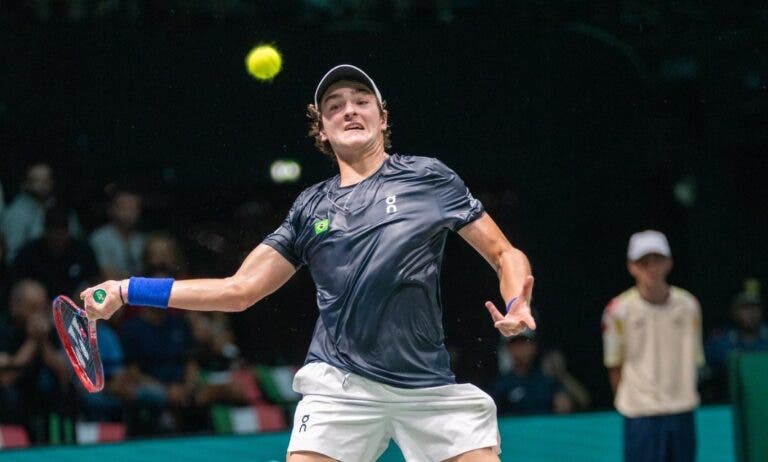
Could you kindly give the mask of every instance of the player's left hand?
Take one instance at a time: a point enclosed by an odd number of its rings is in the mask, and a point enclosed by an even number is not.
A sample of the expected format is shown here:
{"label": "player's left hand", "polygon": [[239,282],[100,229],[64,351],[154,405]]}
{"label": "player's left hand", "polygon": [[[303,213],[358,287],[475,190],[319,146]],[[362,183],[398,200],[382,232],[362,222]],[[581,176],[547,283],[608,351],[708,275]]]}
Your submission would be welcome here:
{"label": "player's left hand", "polygon": [[531,313],[530,304],[534,280],[533,276],[527,276],[520,294],[511,305],[506,315],[502,314],[491,301],[486,301],[485,305],[489,312],[494,322],[494,327],[500,331],[503,336],[508,337],[521,333],[526,329],[536,330],[536,324]]}

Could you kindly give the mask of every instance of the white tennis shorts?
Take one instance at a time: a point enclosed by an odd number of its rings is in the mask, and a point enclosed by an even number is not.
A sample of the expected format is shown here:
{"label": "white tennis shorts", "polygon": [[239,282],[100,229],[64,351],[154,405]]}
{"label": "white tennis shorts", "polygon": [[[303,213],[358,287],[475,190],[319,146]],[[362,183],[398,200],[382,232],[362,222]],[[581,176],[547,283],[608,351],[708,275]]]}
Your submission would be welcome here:
{"label": "white tennis shorts", "polygon": [[500,441],[496,417],[496,407],[491,397],[472,384],[458,384],[416,389],[399,388],[379,383],[341,370],[322,362],[306,364],[297,373],[293,382],[293,389],[304,396],[296,408],[288,452],[307,451],[319,453],[343,462],[362,462],[375,461],[386,449],[391,438],[396,442],[408,462],[435,462],[445,460],[471,450],[492,447],[498,454]]}

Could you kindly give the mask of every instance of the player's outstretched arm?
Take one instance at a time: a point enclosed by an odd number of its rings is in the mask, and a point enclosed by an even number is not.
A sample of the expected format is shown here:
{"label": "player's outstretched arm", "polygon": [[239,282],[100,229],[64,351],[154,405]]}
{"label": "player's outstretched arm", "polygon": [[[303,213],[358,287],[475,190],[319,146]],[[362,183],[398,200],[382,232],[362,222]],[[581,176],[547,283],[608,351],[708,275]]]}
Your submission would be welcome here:
{"label": "player's outstretched arm", "polygon": [[[236,273],[230,277],[218,279],[197,279],[178,281],[166,279],[128,279],[120,281],[108,281],[84,290],[81,294],[89,319],[108,319],[125,303],[205,311],[242,311],[275,291],[289,280],[296,271],[295,267],[286,259],[271,247],[261,244],[248,255]],[[103,299],[95,293],[101,289],[107,293]]]}
{"label": "player's outstretched arm", "polygon": [[515,335],[526,328],[535,329],[536,324],[531,314],[530,303],[534,281],[528,259],[523,252],[513,247],[493,220],[488,214],[484,213],[481,217],[460,229],[458,233],[464,239],[479,253],[483,256],[496,271],[500,281],[500,291],[506,306],[506,314],[502,314],[491,301],[486,301],[485,305],[491,315],[495,327],[505,336]]}

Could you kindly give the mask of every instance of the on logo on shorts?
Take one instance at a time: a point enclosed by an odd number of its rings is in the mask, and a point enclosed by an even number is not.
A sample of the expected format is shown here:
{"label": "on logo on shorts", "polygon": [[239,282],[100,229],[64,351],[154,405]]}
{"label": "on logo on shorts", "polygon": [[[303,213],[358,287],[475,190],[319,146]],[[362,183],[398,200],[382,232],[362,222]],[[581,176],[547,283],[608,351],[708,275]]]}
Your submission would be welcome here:
{"label": "on logo on shorts", "polygon": [[307,423],[309,419],[309,414],[302,416],[301,422],[302,422],[300,426],[298,431],[301,432],[303,432],[307,430]]}

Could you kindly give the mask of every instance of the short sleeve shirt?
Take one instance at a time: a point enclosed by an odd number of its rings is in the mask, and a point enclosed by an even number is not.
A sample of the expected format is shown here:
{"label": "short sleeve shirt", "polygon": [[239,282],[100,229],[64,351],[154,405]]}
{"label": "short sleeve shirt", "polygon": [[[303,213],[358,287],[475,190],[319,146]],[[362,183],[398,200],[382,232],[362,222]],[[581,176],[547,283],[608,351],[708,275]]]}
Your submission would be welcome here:
{"label": "short sleeve shirt", "polygon": [[99,265],[102,269],[108,268],[122,272],[126,274],[134,274],[139,273],[145,244],[145,236],[141,233],[133,233],[126,241],[120,234],[114,225],[108,224],[94,231],[90,238],[89,242]]}
{"label": "short sleeve shirt", "polygon": [[668,299],[664,304],[656,305],[644,300],[636,288],[629,289],[611,301],[605,309],[602,320],[604,351],[604,363],[606,367],[621,367],[621,378],[615,402],[617,410],[627,417],[634,417],[676,413],[690,411],[699,404],[699,396],[697,390],[697,369],[704,361],[701,328],[701,310],[698,300],[688,292],[677,287],[671,287]]}
{"label": "short sleeve shirt", "polygon": [[306,189],[296,200],[282,225],[264,241],[297,267],[307,265],[316,286],[319,315],[306,361],[311,362],[321,361],[382,383],[405,388],[419,388],[455,383],[444,341],[439,279],[447,231],[456,231],[481,216],[484,211],[481,203],[473,197],[457,174],[434,158],[398,155],[391,155],[377,172],[355,185],[339,187],[339,175]]}

